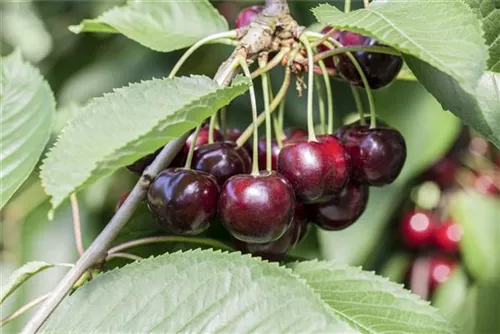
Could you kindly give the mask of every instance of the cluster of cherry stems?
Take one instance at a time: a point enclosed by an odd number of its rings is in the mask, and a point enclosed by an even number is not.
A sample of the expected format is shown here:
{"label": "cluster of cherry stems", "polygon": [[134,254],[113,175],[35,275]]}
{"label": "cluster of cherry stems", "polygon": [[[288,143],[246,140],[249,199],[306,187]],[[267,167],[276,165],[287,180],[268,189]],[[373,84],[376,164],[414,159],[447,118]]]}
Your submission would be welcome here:
{"label": "cluster of cherry stems", "polygon": [[[179,235],[195,235],[204,232],[217,216],[233,237],[237,249],[273,260],[281,260],[289,249],[299,242],[307,230],[307,224],[311,221],[325,230],[340,230],[349,226],[358,219],[366,207],[370,186],[380,187],[391,183],[398,177],[406,159],[406,146],[403,136],[396,130],[380,122],[376,123],[372,115],[371,126],[366,125],[364,116],[357,122],[343,127],[334,134],[317,136],[297,128],[285,129],[282,133],[280,146],[275,138],[272,142],[271,165],[266,161],[268,145],[265,138],[261,138],[257,146],[259,171],[253,166],[250,156],[252,149],[249,145],[237,145],[236,140],[242,132],[232,128],[224,134],[215,129],[210,133],[209,127],[205,126],[192,133],[182,150],[167,169],[159,174],[150,187],[147,198],[149,207],[159,224],[169,232]],[[394,80],[403,65],[400,56],[359,51],[353,54],[363,71],[370,88],[375,89],[385,86]],[[337,70],[351,85],[364,86],[359,73],[349,58],[342,54],[325,60],[326,67]],[[335,31],[331,36],[345,46],[361,45],[370,46],[379,44],[375,39],[346,31]],[[263,10],[259,5],[241,10],[237,20],[238,29],[247,25]],[[129,169],[141,173],[156,155],[151,154],[130,165]],[[321,32],[327,34],[331,28],[327,27]],[[326,47],[320,43],[318,50]]]}

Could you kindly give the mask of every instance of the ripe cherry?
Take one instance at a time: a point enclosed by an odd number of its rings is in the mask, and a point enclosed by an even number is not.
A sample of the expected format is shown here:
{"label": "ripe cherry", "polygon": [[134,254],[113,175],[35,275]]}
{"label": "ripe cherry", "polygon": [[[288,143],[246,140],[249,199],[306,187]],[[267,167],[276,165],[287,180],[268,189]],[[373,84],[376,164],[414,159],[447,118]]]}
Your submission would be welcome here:
{"label": "ripe cherry", "polygon": [[318,141],[308,141],[304,139],[288,143],[282,149],[278,158],[278,172],[284,176],[291,184],[295,191],[296,196],[301,200],[305,202],[312,202],[324,199],[340,191],[348,180],[350,169],[349,157],[340,141],[334,136],[324,135],[326,136],[318,136]]}
{"label": "ripe cherry", "polygon": [[410,288],[412,292],[419,295],[424,299],[429,299],[429,295],[441,284],[445,282],[449,279],[451,273],[456,265],[456,262],[448,258],[441,255],[434,255],[429,257],[419,257],[414,260],[409,270],[408,277]]}
{"label": "ripe cherry", "polygon": [[248,26],[262,11],[264,7],[259,5],[255,5],[242,9],[244,10],[241,10],[237,17],[236,22],[236,27],[237,29]]}
{"label": "ripe cherry", "polygon": [[369,195],[369,186],[350,181],[339,193],[333,195],[332,197],[325,202],[314,204],[310,207],[312,221],[320,227],[326,230],[341,230],[346,228],[356,221],[359,218],[366,208]]}
{"label": "ripe cherry", "polygon": [[[195,148],[208,143],[209,141],[209,135],[210,131],[208,126],[204,126],[201,128],[195,143]],[[194,136],[194,131],[187,139],[183,149],[185,155],[187,156],[189,152],[191,146],[193,142]],[[213,136],[214,142],[218,142],[224,140],[222,133],[218,130],[217,129],[213,129]]]}
{"label": "ripe cherry", "polygon": [[444,157],[432,166],[426,173],[427,177],[434,181],[442,187],[444,188],[453,185],[455,182],[456,175],[459,168],[458,164],[455,160],[450,157]]}
{"label": "ripe cherry", "polygon": [[[323,60],[327,68],[334,69],[335,67],[334,60],[333,56]],[[337,41],[340,33],[340,30],[336,30],[330,37]],[[328,51],[329,49],[326,45],[322,44],[318,46],[319,51],[322,52]],[[325,26],[321,31],[322,34],[325,34],[335,28],[333,28],[329,26]]]}
{"label": "ripe cherry", "polygon": [[[304,138],[308,135],[303,129],[294,127],[283,130],[283,135],[282,142],[283,140],[283,145],[289,142],[300,139]],[[263,170],[267,169],[266,162],[267,150],[266,137],[261,137],[258,142],[259,156],[258,154],[259,162],[259,169]],[[276,140],[272,138],[271,145],[271,160],[272,170],[277,170],[277,161],[280,149]]]}
{"label": "ripe cherry", "polygon": [[307,215],[304,206],[299,203],[296,203],[295,212],[290,226],[286,232],[277,240],[267,243],[260,243],[260,244],[244,242],[238,239],[234,239],[235,248],[245,253],[250,253],[256,256],[259,256],[265,259],[273,261],[279,261],[283,260],[288,250],[296,245],[305,234],[307,227]]}
{"label": "ripe cherry", "polygon": [[193,169],[203,171],[209,173],[214,176],[219,186],[222,186],[226,180],[235,175],[249,173],[251,164],[249,155],[245,150],[237,147],[235,143],[231,142],[213,142],[215,143],[202,145],[195,149],[191,166]]}
{"label": "ripe cherry", "polygon": [[308,134],[307,133],[304,129],[296,127],[291,127],[283,130],[283,134],[284,136],[283,141],[288,142],[289,142],[306,138]]}
{"label": "ripe cherry", "polygon": [[259,176],[249,175],[236,175],[227,180],[221,190],[218,207],[218,213],[225,227],[237,239],[252,243],[267,243],[276,240],[282,236],[290,226],[295,208],[295,196],[291,186],[287,180],[275,172],[261,172]]}
{"label": "ripe cherry", "polygon": [[476,190],[485,195],[496,196],[500,195],[500,189],[498,185],[500,184],[500,173],[496,174],[492,172],[493,173],[478,173],[473,176],[472,179],[473,186]]}
{"label": "ripe cherry", "polygon": [[462,237],[462,229],[460,225],[456,223],[451,220],[448,220],[436,226],[433,237],[434,245],[438,248],[446,252],[451,253],[456,253],[458,250],[460,241]]}
{"label": "ripe cherry", "polygon": [[219,190],[215,178],[211,175],[204,172],[181,168],[170,168],[160,172],[151,185],[148,192],[148,204],[150,208],[160,225],[168,231],[176,234],[189,235],[199,234],[208,228],[216,213]]}
{"label": "ripe cherry", "polygon": [[404,216],[400,226],[401,237],[406,245],[411,248],[420,248],[429,245],[432,241],[435,225],[436,225],[435,220],[431,212],[420,210],[411,210]]}
{"label": "ripe cherry", "polygon": [[[400,56],[362,51],[352,53],[361,67],[367,79],[370,88],[377,89],[385,86],[392,82],[396,77],[401,69],[403,61]],[[335,58],[335,65],[340,74],[352,84],[363,87],[364,86],[358,72],[346,54],[342,54]],[[359,34],[347,31],[341,31],[338,37],[338,41],[345,46],[363,45],[366,46],[379,46],[383,45],[371,37],[367,37]]]}
{"label": "ripe cherry", "polygon": [[449,279],[451,273],[456,265],[456,262],[452,260],[442,256],[432,256],[429,261],[429,283],[431,291],[437,288],[441,284],[445,282]]}
{"label": "ripe cherry", "polygon": [[406,158],[406,144],[404,138],[399,131],[388,127],[384,127],[370,128],[365,125],[357,125],[353,126],[348,126],[338,133],[351,159],[352,171],[351,177],[356,181],[374,186],[382,186],[392,183],[400,173],[404,165]]}

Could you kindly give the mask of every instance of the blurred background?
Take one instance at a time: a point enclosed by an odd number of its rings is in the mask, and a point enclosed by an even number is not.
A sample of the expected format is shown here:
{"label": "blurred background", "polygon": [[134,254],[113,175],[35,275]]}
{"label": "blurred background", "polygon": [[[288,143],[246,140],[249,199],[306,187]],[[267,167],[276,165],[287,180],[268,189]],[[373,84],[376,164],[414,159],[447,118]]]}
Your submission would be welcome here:
{"label": "blurred background", "polygon": [[[500,154],[492,145],[466,128],[450,113],[442,110],[439,104],[417,82],[410,79],[398,81],[374,93],[379,117],[403,133],[407,141],[408,157],[402,173],[395,183],[387,187],[371,189],[368,208],[359,221],[347,229],[339,232],[324,232],[311,227],[305,239],[291,254],[296,257],[328,259],[363,267],[401,283],[439,307],[443,314],[466,333],[500,333],[500,273],[500,217],[499,182]],[[57,119],[53,129],[52,143],[67,121],[78,112],[78,105],[128,83],[167,75],[184,50],[166,54],[154,52],[118,34],[73,34],[66,28],[86,18],[93,18],[122,1],[81,1],[1,2],[1,52],[3,57],[18,47],[24,57],[40,69],[54,91],[58,105]],[[50,222],[47,217],[51,206],[41,186],[37,168],[1,212],[0,258],[1,273],[3,282],[14,269],[29,261],[40,260],[52,263],[75,262],[78,256],[75,248],[69,203],[61,205]],[[78,194],[83,231],[84,246],[88,246],[113,215],[120,196],[131,189],[138,177],[124,168],[99,181]],[[50,291],[67,269],[50,269],[29,281],[2,305],[2,318],[34,298]],[[179,75],[194,73],[213,76],[220,63],[231,53],[231,46],[205,46],[186,63]],[[162,234],[144,204],[119,237],[117,243],[143,236]],[[356,110],[349,86],[338,80],[332,79],[336,124],[337,128]],[[292,88],[287,97],[285,122],[287,126],[306,127],[306,96],[299,97]],[[228,121],[231,127],[245,128],[251,120],[248,96],[241,96],[228,109]],[[290,1],[292,15],[304,26],[313,25],[314,19],[309,9],[319,3],[314,1]],[[217,1],[213,5],[225,16],[232,27],[240,9],[254,3]],[[137,254],[156,254],[188,247],[182,244],[149,246],[137,250]],[[32,313],[28,313],[1,329],[7,332],[17,332]],[[206,235],[229,242],[229,237],[223,229],[215,226]],[[423,244],[414,241],[434,225],[433,240]],[[273,86],[277,89],[282,81],[283,71],[277,68],[272,74]],[[106,264],[108,268],[126,263],[117,260]]]}

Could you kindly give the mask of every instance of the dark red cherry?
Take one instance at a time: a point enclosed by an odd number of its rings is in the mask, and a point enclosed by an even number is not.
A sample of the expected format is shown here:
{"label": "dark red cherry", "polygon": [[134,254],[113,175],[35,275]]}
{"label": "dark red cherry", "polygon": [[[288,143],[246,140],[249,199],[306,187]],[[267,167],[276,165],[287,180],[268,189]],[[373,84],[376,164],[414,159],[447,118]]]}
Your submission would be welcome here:
{"label": "dark red cherry", "polygon": [[429,283],[431,291],[435,290],[438,286],[447,281],[450,277],[450,275],[456,265],[456,262],[448,258],[441,256],[434,256],[429,259]]}
{"label": "dark red cherry", "polygon": [[295,197],[292,187],[286,179],[275,172],[261,172],[260,176],[248,175],[236,175],[227,180],[221,190],[218,207],[218,213],[225,227],[237,239],[252,243],[267,243],[276,240],[282,236],[290,226],[295,208]]}
{"label": "dark red cherry", "polygon": [[456,179],[456,175],[459,168],[458,164],[453,158],[449,157],[444,157],[436,163],[426,172],[426,176],[430,179],[438,184],[443,188],[448,187],[454,184]]}
{"label": "dark red cherry", "polygon": [[456,264],[456,262],[448,258],[441,255],[434,255],[429,257],[418,257],[413,261],[408,274],[409,286],[412,292],[424,299],[429,299],[431,293],[440,285],[448,280]]}
{"label": "dark red cherry", "polygon": [[[207,126],[203,126],[200,130],[200,131],[196,140],[195,147],[196,148],[209,142],[209,127]],[[194,131],[187,139],[183,149],[184,153],[187,157],[189,150],[193,142],[194,136]],[[213,136],[214,142],[218,142],[224,140],[222,133],[219,130],[215,129],[213,131]]]}
{"label": "dark red cherry", "polygon": [[257,16],[257,15],[261,13],[264,7],[259,5],[255,5],[242,9],[244,10],[241,10],[237,17],[236,22],[236,27],[237,29],[248,26]]}
{"label": "dark red cherry", "polygon": [[[399,56],[361,51],[352,53],[361,67],[371,88],[376,89],[386,86],[395,79],[402,67],[403,59]],[[335,58],[335,66],[341,75],[352,84],[363,87],[362,80],[353,64],[344,53]],[[363,45],[366,46],[381,46],[384,45],[372,38],[347,31],[341,31],[338,37],[338,41],[345,46]]]}
{"label": "dark red cherry", "polygon": [[434,245],[441,250],[452,254],[458,252],[459,246],[460,241],[462,237],[462,229],[460,225],[456,223],[451,220],[448,220],[436,226],[433,237]]}
{"label": "dark red cherry", "polygon": [[497,196],[500,195],[500,187],[499,189],[500,181],[500,173],[490,172],[492,173],[477,173],[472,176],[472,184],[475,189],[481,193],[485,195]]}
{"label": "dark red cherry", "polygon": [[201,233],[208,228],[216,213],[219,188],[213,176],[207,173],[190,169],[178,168],[170,168],[160,172],[151,185],[148,192],[148,205],[161,226],[170,232],[183,235],[192,235]]}
{"label": "dark red cherry", "polygon": [[290,226],[286,232],[277,240],[267,243],[262,243],[258,244],[254,243],[248,243],[234,238],[234,243],[236,248],[244,253],[250,253],[256,256],[258,256],[271,261],[279,261],[283,260],[288,250],[297,244],[305,233],[307,229],[307,215],[304,206],[299,203],[296,203],[295,212]]}
{"label": "dark red cherry", "polygon": [[[262,137],[259,139],[258,146],[258,155],[259,169],[264,170],[268,169],[267,168],[266,162],[267,156],[266,137]],[[276,170],[277,168],[277,160],[280,149],[276,140],[272,138],[271,145],[271,160],[272,170]]]}
{"label": "dark red cherry", "polygon": [[288,142],[289,142],[306,138],[308,134],[307,133],[304,129],[296,127],[291,127],[283,130],[283,137],[284,135],[283,141]]}
{"label": "dark red cherry", "polygon": [[404,217],[400,224],[400,230],[401,236],[407,247],[414,248],[419,248],[427,246],[433,241],[434,229],[436,225],[435,220],[431,212],[420,210],[410,210]]}
{"label": "dark red cherry", "polygon": [[347,184],[339,193],[335,194],[325,202],[311,205],[310,209],[311,215],[311,220],[320,227],[326,230],[341,230],[346,228],[356,221],[359,218],[366,208],[369,196],[369,186],[353,182],[348,182]]}
{"label": "dark red cherry", "polygon": [[235,143],[231,142],[216,142],[200,146],[195,149],[191,166],[193,169],[203,171],[209,173],[214,176],[219,186],[222,186],[226,180],[235,175],[240,174],[245,174],[250,172],[250,158],[247,152],[237,147]]}
{"label": "dark red cherry", "polygon": [[388,127],[370,128],[367,126],[356,125],[358,126],[348,126],[343,131],[341,139],[351,159],[352,172],[351,177],[356,181],[374,186],[382,186],[392,183],[400,173],[404,165],[406,158],[406,143],[401,133],[394,129]]}
{"label": "dark red cherry", "polygon": [[282,149],[278,158],[278,172],[284,176],[291,184],[297,196],[301,201],[308,202],[312,202],[320,200],[339,192],[347,182],[349,175],[350,167],[349,158],[343,146],[337,138],[333,136],[318,136],[318,141],[313,141],[301,140],[288,143]]}
{"label": "dark red cherry", "polygon": [[[334,60],[333,56],[323,60],[325,65],[330,69],[334,69],[335,67]],[[322,44],[318,46],[318,51],[323,52],[330,50],[329,49],[326,45]],[[321,31],[322,34],[325,34],[329,32],[333,28],[329,26],[325,26]],[[336,30],[331,37],[335,40],[339,40],[338,39],[340,33],[340,30]]]}

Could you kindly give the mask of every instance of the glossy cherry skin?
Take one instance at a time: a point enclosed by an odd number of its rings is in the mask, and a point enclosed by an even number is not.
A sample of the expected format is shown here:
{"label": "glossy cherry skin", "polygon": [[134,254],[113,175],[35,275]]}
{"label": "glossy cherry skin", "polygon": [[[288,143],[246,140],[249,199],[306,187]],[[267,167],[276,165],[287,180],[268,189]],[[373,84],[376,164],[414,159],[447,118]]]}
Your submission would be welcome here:
{"label": "glossy cherry skin", "polygon": [[420,248],[427,246],[433,241],[433,237],[436,224],[435,219],[430,211],[419,210],[410,210],[403,218],[400,224],[400,231],[402,239],[406,246],[413,249]]}
{"label": "glossy cherry skin", "polygon": [[451,186],[455,183],[457,171],[458,171],[459,167],[458,163],[453,159],[449,157],[444,157],[436,163],[426,172],[426,176],[430,179],[435,182],[443,188]]}
{"label": "glossy cherry skin", "polygon": [[[283,130],[283,137],[282,139],[284,145],[289,142],[307,137],[307,133],[301,128],[292,127]],[[259,152],[258,156],[259,160],[259,169],[263,170],[267,169],[266,163],[267,147],[266,141],[266,137],[262,137],[259,139],[258,146]],[[272,170],[277,170],[277,161],[280,150],[276,139],[272,139],[271,144],[271,162]]]}
{"label": "glossy cherry skin", "polygon": [[201,233],[208,228],[216,213],[219,188],[213,176],[204,172],[181,168],[170,168],[161,172],[154,180],[149,189],[147,198],[149,207],[153,213],[160,225],[168,231],[176,234],[185,235],[193,235]]}
{"label": "glossy cherry skin", "polygon": [[306,138],[308,134],[307,133],[304,129],[296,127],[291,127],[283,130],[283,134],[284,138],[282,138],[283,141],[288,142],[289,142]]}
{"label": "glossy cherry skin", "polygon": [[253,6],[248,7],[241,10],[237,17],[236,22],[236,29],[248,26],[262,11],[264,7],[262,6],[257,5],[253,5]]}
{"label": "glossy cherry skin", "polygon": [[[323,60],[327,68],[334,69],[335,67],[334,61],[334,57],[333,56]],[[330,50],[329,49],[326,45],[322,44],[318,46],[318,51],[323,52]],[[325,26],[321,31],[322,34],[325,34],[329,32],[333,28],[329,26]],[[341,30],[337,30],[332,34],[331,38],[338,40],[339,35]]]}
{"label": "glossy cherry skin", "polygon": [[[392,82],[396,77],[401,69],[403,64],[403,59],[399,56],[361,51],[352,53],[358,62],[366,76],[370,88],[377,89],[385,86]],[[347,55],[341,54],[335,58],[335,68],[352,84],[363,87],[362,81],[354,65],[350,60]],[[363,45],[364,46],[381,46],[384,45],[372,38],[347,31],[341,31],[338,37],[338,41],[345,46]]]}
{"label": "glossy cherry skin", "polygon": [[218,207],[218,213],[221,221],[234,238],[251,243],[266,243],[277,240],[286,232],[291,223],[295,208],[295,197],[292,187],[286,179],[275,172],[261,172],[259,176],[249,175],[236,175],[227,180],[221,190]]}
{"label": "glossy cherry skin", "polygon": [[435,290],[437,287],[448,280],[453,270],[456,265],[456,262],[452,260],[442,256],[432,256],[429,261],[429,283],[431,291]]}
{"label": "glossy cherry skin", "polygon": [[231,142],[213,142],[215,143],[202,145],[195,149],[191,166],[193,169],[209,173],[214,176],[219,186],[222,186],[226,180],[235,175],[240,174],[245,174],[250,172],[250,158],[247,152],[241,149],[238,149],[235,143]]}
{"label": "glossy cherry skin", "polygon": [[434,255],[429,257],[418,257],[413,261],[408,274],[408,278],[412,292],[418,294],[424,299],[429,299],[431,293],[443,283],[447,281],[456,265],[455,261],[441,255]]}
{"label": "glossy cherry skin", "polygon": [[451,220],[448,220],[436,226],[433,236],[433,242],[436,247],[441,250],[452,254],[457,253],[459,248],[459,244],[461,240],[462,236],[462,229],[460,225],[456,223]]}
{"label": "glossy cherry skin", "polygon": [[369,196],[369,186],[353,182],[348,182],[347,184],[339,193],[335,194],[325,202],[314,204],[310,206],[311,219],[314,223],[323,229],[332,231],[345,229],[354,223],[359,218],[366,208]]}
{"label": "glossy cherry skin", "polygon": [[372,186],[383,186],[391,183],[397,178],[401,171],[406,160],[406,143],[401,133],[394,129],[388,127],[374,128],[372,129],[367,126],[356,125],[358,126],[349,126],[343,131],[341,139],[351,159],[352,172],[351,176],[355,181],[368,184]]}
{"label": "glossy cherry skin", "polygon": [[244,253],[250,253],[256,256],[258,256],[271,261],[279,261],[283,260],[288,250],[296,245],[305,234],[307,227],[307,215],[304,206],[299,203],[296,203],[295,212],[290,226],[286,232],[277,240],[267,243],[263,243],[257,244],[244,242],[234,238],[234,243],[236,248]]}
{"label": "glossy cherry skin", "polygon": [[[208,143],[209,141],[209,128],[208,126],[204,126],[201,128],[195,143],[195,148]],[[194,131],[187,139],[183,149],[185,155],[187,156],[189,152],[191,146],[193,142],[194,136]],[[224,140],[222,133],[219,130],[215,129],[213,131],[213,136],[214,142],[218,142]]]}
{"label": "glossy cherry skin", "polygon": [[285,145],[280,152],[278,159],[278,172],[284,176],[291,184],[297,197],[303,202],[313,202],[324,199],[340,191],[346,183],[349,177],[350,167],[349,157],[340,141],[335,136],[318,136],[318,141],[312,141],[302,140],[291,142]]}
{"label": "glossy cherry skin", "polygon": [[498,185],[500,182],[500,173],[496,173],[492,172],[493,173],[479,173],[472,176],[472,184],[475,189],[481,193],[485,195],[496,196],[500,196],[500,189]]}

